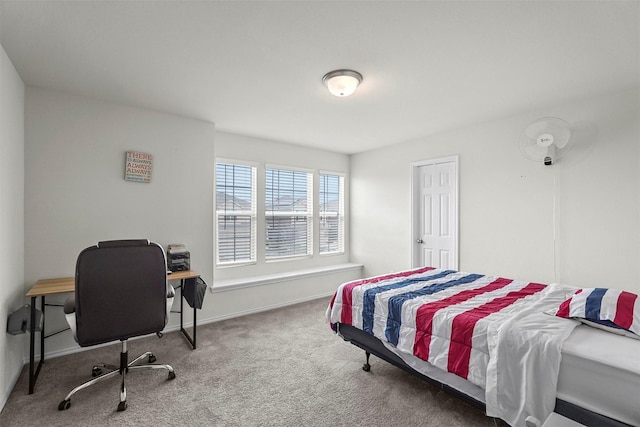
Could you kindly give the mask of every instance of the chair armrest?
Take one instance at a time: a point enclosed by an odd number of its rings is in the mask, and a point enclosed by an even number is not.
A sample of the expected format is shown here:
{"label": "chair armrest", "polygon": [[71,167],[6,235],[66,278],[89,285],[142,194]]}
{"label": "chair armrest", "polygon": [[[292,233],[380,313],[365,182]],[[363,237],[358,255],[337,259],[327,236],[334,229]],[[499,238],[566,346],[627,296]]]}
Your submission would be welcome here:
{"label": "chair armrest", "polygon": [[64,309],[64,314],[70,314],[75,313],[75,297],[70,297],[65,300],[63,311]]}

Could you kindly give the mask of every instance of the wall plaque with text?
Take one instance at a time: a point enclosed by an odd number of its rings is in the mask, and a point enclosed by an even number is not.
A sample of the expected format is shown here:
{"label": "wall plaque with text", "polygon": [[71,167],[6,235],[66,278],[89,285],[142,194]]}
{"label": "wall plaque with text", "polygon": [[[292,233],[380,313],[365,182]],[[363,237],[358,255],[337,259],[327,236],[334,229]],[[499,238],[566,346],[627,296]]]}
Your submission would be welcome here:
{"label": "wall plaque with text", "polygon": [[151,154],[131,151],[126,153],[125,170],[125,180],[130,181],[151,183],[153,157]]}

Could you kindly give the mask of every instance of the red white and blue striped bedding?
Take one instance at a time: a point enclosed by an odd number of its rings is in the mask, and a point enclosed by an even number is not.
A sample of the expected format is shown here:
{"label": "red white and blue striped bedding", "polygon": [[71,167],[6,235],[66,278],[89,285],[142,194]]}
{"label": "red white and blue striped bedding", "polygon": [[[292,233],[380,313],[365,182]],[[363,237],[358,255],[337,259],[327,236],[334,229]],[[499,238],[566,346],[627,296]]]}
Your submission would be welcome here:
{"label": "red white and blue striped bedding", "polygon": [[[544,314],[547,310],[558,307],[568,292],[538,283],[426,267],[345,283],[339,287],[330,304],[327,315],[331,324],[349,324],[377,337],[397,353],[418,358],[445,371],[453,373],[486,390],[487,413],[504,419],[512,425],[519,425],[527,414],[540,417],[553,410],[561,345],[577,323]],[[522,384],[539,370],[553,379],[542,381],[542,390],[535,384]],[[552,391],[552,396],[544,404],[526,401]],[[504,407],[504,400],[513,400],[515,395],[517,401]],[[516,372],[524,362],[526,373]],[[531,405],[545,408],[532,410],[524,408]],[[544,352],[535,347],[542,345]]]}
{"label": "red white and blue striped bedding", "polygon": [[583,288],[577,290],[564,302],[560,306],[554,315],[561,317],[577,319],[592,326],[635,339],[640,339],[640,298],[636,294],[616,289],[600,288]]}

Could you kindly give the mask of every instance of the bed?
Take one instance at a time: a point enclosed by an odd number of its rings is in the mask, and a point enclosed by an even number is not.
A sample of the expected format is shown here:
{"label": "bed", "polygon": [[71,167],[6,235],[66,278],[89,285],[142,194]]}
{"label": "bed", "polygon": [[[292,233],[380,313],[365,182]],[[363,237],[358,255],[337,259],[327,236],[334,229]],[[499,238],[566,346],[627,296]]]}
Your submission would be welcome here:
{"label": "bed", "polygon": [[[553,411],[586,425],[611,426],[640,425],[640,341],[636,331],[640,330],[640,303],[635,295],[628,292],[603,289],[581,289],[555,284],[548,285],[456,271],[424,267],[345,283],[338,288],[327,310],[327,318],[333,330],[344,339],[365,350],[366,360],[363,370],[370,370],[369,355],[374,355],[463,398],[485,409],[487,415],[502,419],[512,426],[524,426],[528,416],[544,421]],[[600,302],[595,320],[592,308],[594,298]]]}

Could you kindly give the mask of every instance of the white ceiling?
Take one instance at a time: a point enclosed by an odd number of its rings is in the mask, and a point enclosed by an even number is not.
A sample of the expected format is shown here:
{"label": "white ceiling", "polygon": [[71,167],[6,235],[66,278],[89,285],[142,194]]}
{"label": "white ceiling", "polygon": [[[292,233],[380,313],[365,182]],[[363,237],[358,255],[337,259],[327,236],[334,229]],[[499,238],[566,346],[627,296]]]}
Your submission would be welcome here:
{"label": "white ceiling", "polygon": [[[26,84],[99,98],[214,122],[219,130],[349,153],[355,153],[513,114],[535,110],[612,91],[639,87],[640,22],[639,1],[278,1],[42,1],[0,0],[0,42]],[[353,68],[365,76],[359,90],[349,98],[333,98],[321,83],[323,74],[337,68]]]}

